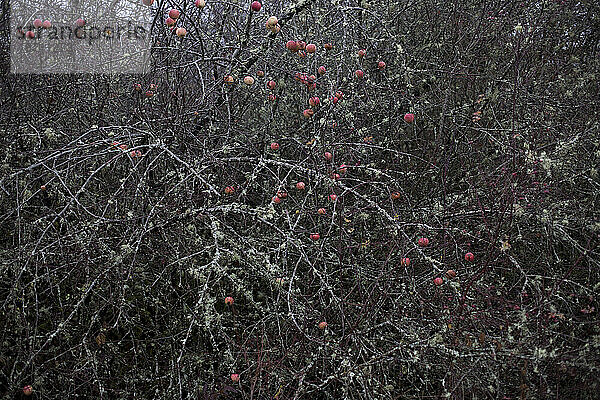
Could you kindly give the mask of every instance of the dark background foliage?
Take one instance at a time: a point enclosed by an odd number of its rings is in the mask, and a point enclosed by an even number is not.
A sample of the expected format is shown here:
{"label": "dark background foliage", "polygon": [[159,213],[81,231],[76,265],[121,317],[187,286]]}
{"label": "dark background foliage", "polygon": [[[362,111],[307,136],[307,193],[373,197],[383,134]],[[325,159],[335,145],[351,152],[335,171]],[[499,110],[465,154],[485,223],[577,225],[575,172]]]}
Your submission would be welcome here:
{"label": "dark background foliage", "polygon": [[[595,398],[598,388],[600,334],[598,317],[600,212],[598,85],[600,8],[594,1],[460,1],[334,0],[265,1],[262,10],[249,16],[249,2],[210,1],[200,12],[191,3],[155,1],[155,9],[180,8],[188,35],[181,40],[164,28],[162,10],[154,31],[152,66],[145,75],[9,75],[8,6],[4,1],[0,103],[0,392],[7,398],[21,398],[23,385],[32,384],[35,398],[179,398],[290,399],[487,398],[492,399]],[[302,57],[285,49],[288,39],[317,44],[316,54]],[[294,78],[297,71],[317,75],[317,87],[312,91]],[[264,30],[268,15],[278,15],[282,29],[277,35]],[[311,119],[301,115],[312,95],[322,99]],[[279,205],[271,201],[279,190],[289,194]],[[348,167],[339,180],[331,179],[343,163]],[[407,111],[417,116],[411,125],[402,120]],[[245,75],[255,76],[255,85],[243,85]],[[417,247],[420,236],[431,240],[426,248]],[[222,84],[228,73],[236,79],[232,86]],[[344,95],[335,105],[331,99],[338,90]],[[144,96],[151,84],[157,84],[152,97]],[[364,79],[354,78],[356,68],[365,71]],[[324,76],[316,74],[320,64],[328,69]],[[231,373],[241,374],[239,383],[231,382]],[[234,306],[225,305],[224,297],[233,296]],[[276,90],[265,87],[272,78]],[[129,146],[122,151],[113,142]]]}

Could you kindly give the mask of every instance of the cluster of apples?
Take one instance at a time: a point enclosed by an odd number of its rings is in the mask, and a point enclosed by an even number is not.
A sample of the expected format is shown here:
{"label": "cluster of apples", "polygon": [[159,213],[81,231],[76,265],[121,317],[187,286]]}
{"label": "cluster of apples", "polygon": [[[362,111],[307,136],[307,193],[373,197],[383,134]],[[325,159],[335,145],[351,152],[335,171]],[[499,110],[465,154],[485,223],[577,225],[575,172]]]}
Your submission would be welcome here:
{"label": "cluster of apples", "polygon": [[[175,29],[175,25],[176,25],[177,21],[181,15],[180,11],[176,9],[171,9],[168,14],[168,16],[165,21],[165,24],[172,30],[176,29],[175,30],[175,34],[179,37],[182,38],[186,36],[187,34],[187,30],[183,27],[179,27]],[[204,5],[204,3],[202,3],[202,8]]]}
{"label": "cluster of apples", "polygon": [[[286,44],[286,48],[292,52],[305,52],[310,54],[316,52],[316,45],[312,43],[307,43],[302,40],[289,40]],[[317,86],[317,76],[303,72],[295,72],[295,79],[306,86],[308,90],[314,90]],[[320,98],[316,96],[311,96],[308,100],[310,108],[303,109],[302,113],[305,118],[310,118],[316,113],[314,109],[320,105]],[[267,21],[267,27],[273,30],[278,25],[278,21],[276,17],[272,16]],[[342,91],[337,91],[330,99],[334,105],[343,97]],[[243,81],[248,86],[254,85],[255,80],[251,75],[246,75]],[[224,78],[224,83],[231,86],[235,81],[234,77],[227,74]],[[322,76],[326,74],[327,70],[325,66],[322,65],[317,68],[318,75]],[[408,123],[414,122],[414,114],[408,113],[403,118]],[[261,7],[260,3],[256,1],[251,4],[252,11],[259,11]],[[267,84],[268,89],[274,91],[277,83],[271,79]],[[364,77],[364,72],[359,69],[355,71],[356,77],[360,79]],[[361,49],[358,53],[359,58],[363,58],[366,54],[366,49]],[[270,93],[268,97],[270,101],[275,101],[277,97],[274,93]],[[330,43],[326,43],[323,47],[327,50],[331,50],[334,46]],[[378,61],[378,67],[383,70],[386,65],[384,61]],[[256,76],[264,77],[264,71],[258,71]]]}
{"label": "cluster of apples", "polygon": [[121,143],[117,141],[113,141],[111,144],[111,146],[118,148],[121,150],[126,151],[128,148],[127,144],[121,144]]}
{"label": "cluster of apples", "polygon": [[[117,141],[112,141],[111,146],[119,149],[123,151],[127,151],[129,149],[128,148],[127,144],[121,143]],[[132,158],[137,158],[142,156],[142,152],[139,150],[133,150],[129,153]]]}
{"label": "cluster of apples", "polygon": [[306,42],[302,41],[291,40],[286,43],[286,48],[292,52],[297,54],[301,57],[306,57],[307,54],[314,54],[316,51],[316,45],[312,43],[307,44]]}
{"label": "cluster of apples", "polygon": [[[299,55],[303,57],[307,54],[313,54],[317,51],[317,46],[312,43],[307,44],[305,41],[299,40],[289,40],[285,45],[288,50],[294,53],[298,53]],[[327,43],[323,46],[325,50],[330,50],[334,47],[331,43]]]}
{"label": "cluster of apples", "polygon": [[276,194],[272,199],[273,203],[278,204],[280,204],[283,199],[287,198],[287,192],[286,192],[283,190],[278,190]]}
{"label": "cluster of apples", "polygon": [[[187,30],[183,27],[174,28],[181,14],[179,10],[175,9],[171,9],[168,14],[168,16],[164,23],[172,30],[175,29],[175,34],[181,38],[185,37],[187,34]],[[205,0],[195,0],[194,4],[195,4],[196,8],[200,9],[204,8],[206,4]],[[152,4],[153,0],[149,2]]]}
{"label": "cluster of apples", "polygon": [[[157,85],[155,84],[150,84],[144,95],[147,97],[152,97],[154,94],[157,88]],[[142,85],[139,83],[134,83],[134,85],[133,86],[135,91],[140,92],[142,91]]]}
{"label": "cluster of apples", "polygon": [[[306,73],[296,72],[295,77],[296,80],[307,86],[308,90],[315,90],[317,83],[317,77],[314,75],[309,75]],[[310,106],[313,107],[304,110],[303,113],[304,117],[309,118],[314,115],[314,110],[312,108],[316,108],[320,105],[320,98],[316,96],[311,96],[308,100]],[[334,105],[343,97],[343,93],[340,91],[336,91],[335,95],[331,99]],[[325,66],[321,66],[317,69],[320,75],[324,75],[326,71]]]}
{"label": "cluster of apples", "polygon": [[343,92],[339,91],[335,91],[337,92],[332,96],[331,100],[334,105],[338,103],[343,97],[344,96]]}
{"label": "cluster of apples", "polygon": [[50,21],[48,20],[46,20],[42,22],[42,20],[38,18],[33,21],[33,26],[37,29],[42,28],[47,29],[51,28],[52,25]]}
{"label": "cluster of apples", "polygon": [[[37,18],[33,22],[33,27],[36,29],[49,29],[53,26],[50,20],[46,20],[42,21],[41,19]],[[30,29],[29,31],[25,32],[24,35],[27,39],[32,39],[36,37],[36,33]],[[80,28],[84,26],[86,22],[83,18],[79,18],[75,21],[75,25]],[[17,32],[19,35],[23,35],[22,29]]]}
{"label": "cluster of apples", "polygon": [[[246,75],[243,80],[244,84],[248,86],[252,86],[256,82],[255,78],[250,75]],[[235,81],[234,77],[230,75],[226,75],[224,78],[224,83],[228,85],[232,85]],[[273,80],[269,80],[266,84],[267,88],[273,91],[275,90],[277,83]],[[257,77],[261,78],[265,76],[264,71],[260,70],[256,72]],[[269,99],[273,101],[277,98],[272,92],[269,96]]]}
{"label": "cluster of apples", "polygon": [[[360,49],[358,52],[358,56],[361,61],[364,58],[367,53],[366,49]],[[378,70],[382,70],[386,68],[386,64],[383,60],[379,60],[377,64]],[[355,70],[355,75],[358,79],[362,79],[364,75],[364,72],[360,69]]]}
{"label": "cluster of apples", "polygon": [[[272,203],[276,204],[280,204],[286,199],[288,195],[286,191],[280,188],[275,195],[271,199]],[[347,165],[341,164],[338,169],[339,174],[336,172],[332,174],[332,178],[336,180],[340,178],[340,174],[346,173],[347,169]],[[303,191],[306,189],[306,184],[302,181],[298,181],[295,185],[296,190]],[[279,143],[273,141],[270,145],[270,149],[273,151],[278,151],[280,147]],[[308,236],[311,240],[316,241],[320,239],[320,233],[312,233]],[[233,194],[235,189],[231,186],[227,186],[225,189],[225,194]],[[336,202],[338,197],[334,192],[328,196],[331,202]],[[333,156],[331,152],[325,152],[324,156],[326,160],[332,160]],[[317,210],[318,215],[326,215],[327,211],[322,207]]]}
{"label": "cluster of apples", "polygon": [[[430,240],[426,237],[422,237],[418,239],[418,245],[421,247],[425,247],[429,246]],[[446,271],[446,277],[451,280],[457,276],[456,270],[450,269]],[[467,262],[473,262],[475,257],[472,252],[467,252],[464,257]],[[444,282],[443,278],[439,277],[435,277],[433,283],[437,286],[441,286]],[[401,258],[401,266],[408,266],[410,263],[410,258]]]}
{"label": "cluster of apples", "polygon": [[316,87],[316,83],[317,77],[314,75],[309,75],[306,73],[297,72],[295,75],[295,80],[296,80],[307,86],[308,90],[314,90]]}
{"label": "cluster of apples", "polygon": [[[287,198],[287,192],[280,188],[272,199],[272,202],[279,205],[283,200]],[[315,242],[321,239],[320,233],[316,232],[309,233],[309,239]],[[306,189],[306,185],[304,181],[299,181],[295,184],[295,188],[299,191],[303,191]],[[328,323],[325,321],[320,321],[317,325],[318,329],[323,331],[328,328]],[[233,373],[229,376],[232,382],[236,383],[240,381],[240,375],[237,373]],[[348,166],[345,164],[341,164],[337,169],[340,174],[346,174]],[[228,296],[223,300],[227,306],[233,306],[234,300],[232,296]],[[322,156],[328,161],[333,160],[333,154],[329,151],[325,151]],[[269,148],[273,151],[278,151],[280,148],[279,142],[272,142]],[[225,189],[225,193],[230,194],[234,194],[234,188],[228,185]],[[337,201],[337,195],[333,193],[329,195],[329,200],[333,202]],[[327,211],[322,207],[317,210],[318,215],[326,215]],[[277,278],[276,283],[280,288],[284,283],[284,278]],[[271,89],[275,88],[274,81],[272,85],[266,85]],[[410,264],[408,258],[406,258],[406,265]],[[313,104],[316,99],[313,98]]]}
{"label": "cluster of apples", "polygon": [[[269,80],[267,83],[267,87],[272,91],[274,91],[276,87],[276,82],[273,80]],[[274,93],[270,93],[268,97],[271,102],[272,100],[272,102],[276,100],[276,96]],[[260,71],[258,72],[262,73],[262,76],[264,76],[264,72]]]}

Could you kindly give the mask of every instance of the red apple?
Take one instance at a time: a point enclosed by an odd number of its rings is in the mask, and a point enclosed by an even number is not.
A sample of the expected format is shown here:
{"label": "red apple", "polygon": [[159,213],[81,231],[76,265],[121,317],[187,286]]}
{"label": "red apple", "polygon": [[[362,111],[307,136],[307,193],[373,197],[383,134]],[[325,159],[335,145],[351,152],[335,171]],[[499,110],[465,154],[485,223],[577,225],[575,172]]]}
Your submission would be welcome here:
{"label": "red apple", "polygon": [[200,9],[204,8],[206,4],[205,0],[196,0],[194,3],[196,7]]}
{"label": "red apple", "polygon": [[171,9],[169,12],[169,17],[175,20],[179,18],[180,16],[180,11],[176,9]]}
{"label": "red apple", "polygon": [[31,39],[35,38],[35,33],[32,31],[27,31],[26,34],[26,38]]}
{"label": "red apple", "polygon": [[394,192],[391,194],[391,198],[394,200],[396,200],[400,198],[401,196],[402,195],[398,192]]}
{"label": "red apple", "polygon": [[231,375],[231,380],[234,382],[239,382],[240,379],[239,374],[234,374],[236,373],[232,374]]}
{"label": "red apple", "polygon": [[364,72],[361,70],[357,70],[355,71],[355,75],[358,79],[362,79],[364,75]]}
{"label": "red apple", "polygon": [[332,153],[328,152],[325,152],[324,154],[324,158],[328,160],[332,160],[333,156]]}
{"label": "red apple", "polygon": [[439,286],[443,284],[443,279],[439,277],[438,277],[434,279],[434,284],[437,286]]}
{"label": "red apple", "polygon": [[311,97],[310,99],[309,97],[309,102],[310,106],[315,107],[319,105],[320,103],[320,99],[317,97]]}
{"label": "red apple", "polygon": [[358,56],[361,58],[365,56],[366,54],[366,49],[362,49],[358,51]]}
{"label": "red apple", "polygon": [[244,83],[248,86],[249,86],[253,85],[255,81],[253,77],[251,76],[246,76],[244,79]]}
{"label": "red apple", "polygon": [[329,197],[332,202],[335,202],[337,199],[337,195],[335,194],[330,194]]}
{"label": "red apple", "polygon": [[327,322],[323,321],[318,324],[319,329],[323,330],[327,328],[328,325]]}
{"label": "red apple", "polygon": [[418,242],[419,246],[423,247],[427,247],[429,244],[429,239],[425,237],[423,237],[418,240]]}
{"label": "red apple", "polygon": [[305,183],[301,181],[296,183],[296,189],[300,190],[304,190],[305,188]]}
{"label": "red apple", "polygon": [[277,197],[282,198],[280,199],[285,199],[287,196],[287,192],[280,190],[277,193]]}
{"label": "red apple", "polygon": [[29,396],[32,395],[33,391],[33,389],[31,385],[27,385],[23,387],[23,392],[25,396]]}
{"label": "red apple", "polygon": [[378,68],[381,69],[385,69],[386,65],[387,64],[383,61],[379,61],[378,64]]}
{"label": "red apple", "polygon": [[264,71],[260,70],[258,70],[256,74],[257,74],[258,77],[264,77],[265,75]]}
{"label": "red apple", "polygon": [[251,5],[251,7],[252,11],[256,12],[260,11],[260,10],[262,6],[260,2],[258,1],[253,1]]}
{"label": "red apple", "polygon": [[180,27],[176,29],[176,34],[178,37],[182,37],[186,36],[187,32],[185,28],[181,27]]}
{"label": "red apple", "polygon": [[84,19],[80,18],[76,20],[76,25],[79,27],[83,27],[85,25],[86,21]]}
{"label": "red apple", "polygon": [[294,52],[298,51],[298,49],[297,42],[293,40],[289,40],[286,44],[286,48],[291,51]]}
{"label": "red apple", "polygon": [[307,53],[315,53],[316,49],[316,45],[311,43],[306,45],[306,49]]}
{"label": "red apple", "polygon": [[147,6],[151,6],[153,4],[154,0],[142,0],[142,3]]}
{"label": "red apple", "polygon": [[269,100],[273,102],[276,100],[276,96],[274,94],[270,94],[268,97]]}
{"label": "red apple", "polygon": [[275,151],[279,149],[279,144],[276,142],[272,142],[270,146],[271,150],[274,150]]}
{"label": "red apple", "polygon": [[303,112],[303,116],[307,118],[309,118],[313,116],[314,115],[314,111],[311,109],[305,109]]}
{"label": "red apple", "polygon": [[326,210],[323,208],[319,208],[317,212],[318,212],[319,215],[324,215],[326,214]]}
{"label": "red apple", "polygon": [[281,198],[277,196],[273,196],[272,198],[272,202],[276,204],[280,204],[282,200]]}
{"label": "red apple", "polygon": [[267,87],[271,90],[274,90],[276,86],[276,82],[272,80],[271,80],[267,83]]}
{"label": "red apple", "polygon": [[235,191],[234,187],[232,186],[227,186],[224,190],[226,194],[233,194]]}
{"label": "red apple", "polygon": [[326,69],[325,66],[321,66],[318,68],[318,72],[320,75],[324,75],[326,73]]}
{"label": "red apple", "polygon": [[324,48],[327,50],[331,50],[333,47],[334,46],[330,43],[326,43],[325,45],[324,43]]}
{"label": "red apple", "polygon": [[41,28],[43,24],[42,20],[38,18],[33,21],[33,26],[36,28]]}
{"label": "red apple", "polygon": [[175,25],[176,21],[170,17],[167,17],[166,21],[165,19],[165,24],[170,27]]}
{"label": "red apple", "polygon": [[451,269],[447,271],[446,272],[447,277],[451,279],[456,277],[457,273],[453,270]]}
{"label": "red apple", "polygon": [[225,298],[225,304],[230,305],[231,305],[235,302],[234,301],[233,297],[229,296]]}
{"label": "red apple", "polygon": [[52,25],[50,21],[49,20],[45,20],[42,25],[42,26],[44,29],[48,29],[51,28]]}
{"label": "red apple", "polygon": [[474,261],[474,254],[470,252],[469,252],[465,254],[465,260],[470,262]]}
{"label": "red apple", "polygon": [[406,267],[410,265],[410,259],[407,257],[401,259],[401,265]]}
{"label": "red apple", "polygon": [[320,235],[317,233],[314,233],[310,234],[310,239],[314,241],[316,241],[320,239]]}
{"label": "red apple", "polygon": [[410,113],[406,113],[404,116],[404,120],[408,123],[413,123],[415,118],[414,114]]}

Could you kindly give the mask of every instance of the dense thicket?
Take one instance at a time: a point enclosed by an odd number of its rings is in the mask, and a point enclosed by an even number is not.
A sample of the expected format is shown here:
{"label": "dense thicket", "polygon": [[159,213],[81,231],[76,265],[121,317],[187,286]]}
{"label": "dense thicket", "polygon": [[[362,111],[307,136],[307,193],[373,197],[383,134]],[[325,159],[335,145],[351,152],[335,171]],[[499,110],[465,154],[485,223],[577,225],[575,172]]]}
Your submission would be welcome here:
{"label": "dense thicket", "polygon": [[[251,13],[249,2],[212,0],[200,11],[190,2],[157,1],[152,63],[144,75],[8,75],[8,27],[2,39],[3,73],[0,77],[0,390],[8,398],[23,396],[22,386],[32,384],[36,398],[230,398],[234,399],[549,398],[594,398],[598,390],[599,346],[600,140],[598,119],[600,10],[594,1],[464,1],[334,0],[264,1],[261,11]],[[189,32],[182,40],[161,23],[172,6],[183,11],[177,23]],[[316,53],[302,56],[285,48],[290,39],[316,44]],[[264,29],[270,15],[280,18],[279,34]],[[315,89],[297,79],[296,73],[315,74]],[[314,96],[321,98],[311,118],[302,115]],[[404,122],[405,112],[416,115],[413,123]],[[254,77],[254,86],[242,83],[246,75]],[[429,246],[419,247],[420,237],[428,237]],[[277,191],[288,194],[276,204]],[[7,5],[1,23],[8,25]]]}

